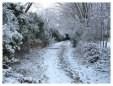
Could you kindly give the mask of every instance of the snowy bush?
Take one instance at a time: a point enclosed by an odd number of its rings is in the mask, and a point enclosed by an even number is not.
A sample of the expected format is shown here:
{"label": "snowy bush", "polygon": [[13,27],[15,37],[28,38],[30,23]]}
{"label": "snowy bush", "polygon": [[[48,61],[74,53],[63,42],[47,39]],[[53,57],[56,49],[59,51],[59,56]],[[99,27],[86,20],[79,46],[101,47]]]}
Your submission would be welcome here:
{"label": "snowy bush", "polygon": [[22,33],[23,37],[23,41],[26,42],[30,41],[31,40],[35,40],[39,39],[43,41],[45,41],[45,37],[46,38],[43,26],[44,24],[41,18],[39,17],[38,16],[36,13],[29,13],[27,14],[21,14],[18,19],[19,19],[20,31]]}
{"label": "snowy bush", "polygon": [[24,9],[24,6],[18,3],[4,3],[3,6],[3,56],[9,58],[11,58],[15,56],[15,52],[20,51],[27,46],[27,47],[26,51],[27,49],[29,52],[30,44],[31,40],[35,40],[39,39],[44,41],[44,43],[46,43],[45,40],[46,37],[44,31],[43,26],[44,24],[40,17],[35,13],[25,13],[23,9]]}
{"label": "snowy bush", "polygon": [[51,29],[51,34],[53,39],[54,38],[55,41],[62,41],[64,37],[60,34],[58,30],[55,30]]}
{"label": "snowy bush", "polygon": [[20,73],[18,73],[14,71],[10,68],[11,69],[4,69],[3,72],[4,77],[3,78],[3,83],[36,83],[38,82],[31,77],[26,77]]}
{"label": "snowy bush", "polygon": [[14,54],[16,49],[20,49],[20,46],[22,43],[23,36],[22,35],[19,31],[19,27],[18,20],[14,13],[14,10],[12,10],[12,6],[16,6],[17,5],[13,5],[10,3],[6,4],[4,4],[3,7],[3,52],[4,56],[10,57],[10,58],[14,56],[13,54]]}
{"label": "snowy bush", "polygon": [[97,61],[100,57],[100,50],[97,45],[96,43],[84,43],[84,44],[80,42],[76,49],[77,53],[78,51],[78,56],[83,59],[86,63],[88,62],[89,63],[93,63]]}

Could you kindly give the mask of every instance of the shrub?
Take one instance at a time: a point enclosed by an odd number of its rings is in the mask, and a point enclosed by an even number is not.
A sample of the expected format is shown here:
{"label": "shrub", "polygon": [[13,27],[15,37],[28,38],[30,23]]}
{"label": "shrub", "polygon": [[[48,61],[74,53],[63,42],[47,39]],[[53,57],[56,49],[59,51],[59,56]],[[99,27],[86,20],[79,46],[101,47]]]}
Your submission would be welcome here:
{"label": "shrub", "polygon": [[16,52],[21,51],[23,47],[24,48],[27,48],[25,49],[22,50],[27,50],[29,51],[30,45],[30,40],[34,40],[39,39],[43,41],[45,42],[43,43],[47,43],[45,41],[45,36],[46,38],[43,27],[44,23],[43,22],[40,18],[36,13],[26,13],[23,11],[24,7],[18,3],[17,4],[13,3],[4,3],[3,6],[3,58],[4,56],[3,60],[9,59],[13,59],[11,58],[15,57]]}
{"label": "shrub", "polygon": [[76,50],[77,48],[76,52],[77,50],[79,57],[83,59],[86,63],[93,63],[97,61],[100,57],[100,50],[97,45],[96,43],[83,43],[85,44],[81,43],[77,46]]}

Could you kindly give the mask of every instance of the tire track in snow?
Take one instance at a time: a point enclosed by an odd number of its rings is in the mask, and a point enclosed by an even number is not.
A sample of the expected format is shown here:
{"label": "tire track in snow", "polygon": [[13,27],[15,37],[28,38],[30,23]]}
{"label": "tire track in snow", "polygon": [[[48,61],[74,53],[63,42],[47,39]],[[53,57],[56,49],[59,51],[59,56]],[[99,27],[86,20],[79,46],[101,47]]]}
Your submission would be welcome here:
{"label": "tire track in snow", "polygon": [[71,46],[70,48],[71,44],[70,41],[66,41],[63,43],[64,44],[60,46],[62,47],[61,50],[59,52],[59,61],[61,68],[65,71],[67,76],[68,76],[73,80],[72,83],[82,83],[82,80],[81,82],[79,75],[79,71],[78,73],[75,69],[74,71],[72,66],[71,68],[71,64],[69,63],[71,63],[69,59],[68,58],[72,57],[72,52],[67,52],[73,49],[72,48]]}
{"label": "tire track in snow", "polygon": [[[70,41],[66,41],[68,42],[64,42],[63,46],[60,46],[64,48],[64,54],[63,52],[62,56],[60,56],[63,61],[61,62],[63,66],[62,69],[63,67],[64,71],[66,71],[69,76],[74,80],[73,83],[92,83],[96,82],[96,78],[95,77],[97,76],[96,73],[92,67],[88,67],[85,65],[80,65],[78,60],[75,58],[73,58],[73,47],[72,49]],[[74,60],[75,59],[77,60]]]}

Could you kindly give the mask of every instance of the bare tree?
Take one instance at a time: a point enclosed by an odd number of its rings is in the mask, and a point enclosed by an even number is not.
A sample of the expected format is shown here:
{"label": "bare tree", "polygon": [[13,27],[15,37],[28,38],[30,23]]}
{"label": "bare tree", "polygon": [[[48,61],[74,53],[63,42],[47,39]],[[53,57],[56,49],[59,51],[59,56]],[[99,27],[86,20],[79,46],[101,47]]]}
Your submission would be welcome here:
{"label": "bare tree", "polygon": [[26,14],[32,5],[32,3],[28,3],[26,10],[25,8],[25,12]]}

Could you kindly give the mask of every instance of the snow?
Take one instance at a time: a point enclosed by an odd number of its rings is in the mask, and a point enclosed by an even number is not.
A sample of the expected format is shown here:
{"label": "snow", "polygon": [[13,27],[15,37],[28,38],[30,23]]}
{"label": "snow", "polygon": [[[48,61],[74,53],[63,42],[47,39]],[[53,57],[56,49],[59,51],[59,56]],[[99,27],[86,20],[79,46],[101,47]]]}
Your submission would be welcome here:
{"label": "snow", "polygon": [[[93,64],[83,65],[81,64],[78,58],[74,57],[73,54],[74,48],[72,48],[72,46],[70,42],[71,41],[67,41],[63,42],[57,43],[54,45],[58,47],[58,45],[60,45],[64,47],[65,49],[64,48],[65,52],[64,50],[65,53],[63,57],[65,57],[65,61],[67,61],[69,67],[68,68],[72,69],[70,71],[72,72],[74,71],[79,74],[77,75],[79,76],[81,81],[84,83],[109,83],[110,81],[110,73],[109,72],[105,72],[97,71],[97,67],[101,65],[98,63],[96,63],[92,65]],[[107,69],[106,67],[107,71],[109,71],[109,64]],[[58,63],[57,61],[56,63]],[[107,65],[106,63],[105,65]],[[51,65],[51,62],[50,63]]]}
{"label": "snow", "polygon": [[46,53],[44,55],[45,59],[44,59],[46,66],[47,64],[47,69],[46,74],[48,78],[49,78],[48,83],[70,83],[71,81],[71,79],[67,76],[66,75],[63,71],[64,70],[59,69],[58,62],[57,52],[58,52],[60,48],[59,48],[62,43],[63,42],[55,44],[55,46],[49,47],[51,49],[48,49]]}
{"label": "snow", "polygon": [[[17,74],[23,75],[24,79],[26,77],[31,77],[27,79],[31,79],[29,80],[33,79],[37,83],[59,83],[57,84],[66,83],[109,83],[110,81],[110,73],[109,67],[108,68],[108,70],[106,67],[107,72],[98,71],[98,67],[101,66],[99,62],[98,62],[94,64],[82,64],[80,60],[77,56],[73,54],[77,54],[73,52],[75,48],[72,48],[72,45],[70,41],[63,41],[51,45],[45,48],[41,49],[35,48],[37,49],[32,49],[29,54],[26,54],[23,59],[19,59],[21,60],[20,64],[16,64],[12,66],[13,71],[17,72]],[[7,83],[15,83],[18,81],[11,77],[5,77],[4,82]],[[105,64],[104,66],[106,66],[110,66]],[[16,77],[16,74],[15,75]]]}
{"label": "snow", "polygon": [[[67,57],[67,61],[69,62],[72,69],[73,70],[74,70],[79,74],[80,80],[84,83],[109,83],[110,81],[110,77],[109,72],[104,72],[96,71],[96,68],[98,68],[94,66],[98,66],[101,64],[96,63],[98,64],[90,65],[92,64],[86,65],[82,65],[79,60],[81,60],[73,56],[72,52],[74,51],[74,48],[71,47],[71,43],[69,42],[67,43],[64,44],[66,45],[65,52],[66,50],[65,54],[66,52],[65,57]],[[108,68],[105,69],[109,69],[109,65],[107,66]]]}
{"label": "snow", "polygon": [[[19,46],[22,42],[23,37],[21,33],[17,30],[19,30],[19,24],[17,18],[14,14],[13,10],[8,9],[9,6],[9,9],[11,5],[9,4],[5,4],[3,7],[3,17],[4,17],[3,21],[4,19],[3,24],[3,41],[4,47],[3,48],[7,50],[7,51],[11,53],[15,53],[15,49],[18,48],[19,48]],[[13,45],[11,45],[12,42]],[[19,42],[16,42],[17,41]]]}
{"label": "snow", "polygon": [[[27,4],[27,2],[25,7],[24,4],[18,3],[17,3],[3,3],[3,59],[3,83],[109,83],[110,81],[110,42],[109,38],[110,30],[108,26],[109,26],[109,13],[110,5],[108,4],[91,4],[91,3],[84,6],[80,4],[77,4],[77,8],[75,7],[75,3],[54,3],[55,6],[51,9],[51,5],[47,3],[39,3],[43,5],[42,6],[46,4],[46,9],[41,9],[40,5],[36,12],[32,13],[31,8],[35,9],[34,8],[36,4],[33,3],[30,9],[31,13],[27,12],[26,14],[24,11],[26,8]],[[77,10],[80,7],[82,11],[84,11],[84,7],[86,8],[91,5],[92,5],[88,10],[85,20],[83,19],[85,18],[80,18],[79,14]],[[72,47],[72,43],[70,41],[66,41],[58,42],[59,41],[64,40],[66,34],[69,35],[69,40],[74,41],[73,44],[77,46],[76,47]],[[109,40],[108,42],[108,46],[102,48],[102,44],[105,42],[101,43],[99,39]],[[20,56],[16,56],[16,52],[15,51],[19,52],[19,50],[24,52],[17,54]],[[28,49],[29,48],[31,48],[30,52],[28,53],[24,51]],[[37,48],[38,44],[46,48]],[[104,32],[101,27],[106,28]],[[46,44],[51,44],[47,47]],[[87,22],[87,18],[89,21],[91,22]],[[101,45],[98,44],[99,41]],[[24,54],[25,55],[20,55],[20,54]],[[11,66],[11,68],[8,67]],[[39,39],[41,40],[36,40]],[[80,44],[81,41],[81,46]]]}

